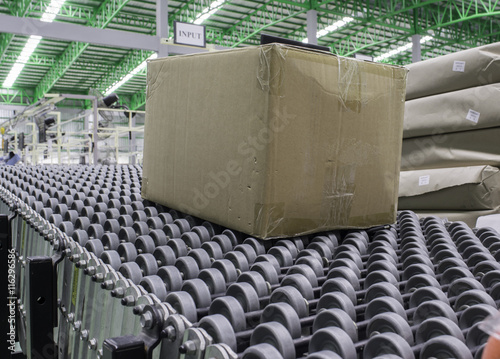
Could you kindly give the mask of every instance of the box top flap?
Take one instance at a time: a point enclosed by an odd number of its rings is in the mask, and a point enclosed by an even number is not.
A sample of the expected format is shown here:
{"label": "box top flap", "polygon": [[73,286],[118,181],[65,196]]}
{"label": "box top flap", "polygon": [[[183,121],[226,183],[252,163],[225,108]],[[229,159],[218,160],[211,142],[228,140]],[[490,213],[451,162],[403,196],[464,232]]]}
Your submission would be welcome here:
{"label": "box top flap", "polygon": [[[162,58],[158,58],[147,61],[151,63],[173,60],[171,59],[193,56],[212,56],[220,54],[226,54],[229,52],[262,51],[268,51],[271,49],[285,53],[287,51],[296,51],[326,56],[330,56],[348,59],[348,60],[353,61],[365,62],[366,61],[354,58],[339,56],[335,54],[317,49],[312,49],[298,46],[276,43],[254,46],[249,46],[245,47],[220,50],[216,50],[197,53],[181,55],[171,56]],[[370,62],[373,66],[392,67],[390,68],[401,69],[404,73],[408,72],[407,67],[396,65],[374,62]]]}

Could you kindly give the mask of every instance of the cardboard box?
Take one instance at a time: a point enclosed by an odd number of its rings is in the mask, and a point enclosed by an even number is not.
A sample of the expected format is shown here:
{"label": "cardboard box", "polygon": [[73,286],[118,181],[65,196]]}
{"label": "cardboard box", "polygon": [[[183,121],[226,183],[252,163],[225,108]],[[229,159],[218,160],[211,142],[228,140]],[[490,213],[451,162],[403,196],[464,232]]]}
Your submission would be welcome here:
{"label": "cardboard box", "polygon": [[401,170],[403,171],[423,169],[488,165],[500,167],[500,147],[499,143],[500,133],[500,127],[499,127],[478,130],[443,134],[404,139],[402,149]]}
{"label": "cardboard box", "polygon": [[465,211],[490,210],[500,206],[500,169],[489,166],[472,166],[470,167],[460,167],[401,172],[400,179],[398,209],[402,210],[406,209],[415,210],[435,211],[452,210]]}
{"label": "cardboard box", "polygon": [[272,43],[264,46],[159,59],[148,63],[148,78],[142,194],[145,198],[259,238],[270,238],[292,236],[339,228],[358,228],[394,222],[398,187],[406,72],[404,68],[364,62]]}
{"label": "cardboard box", "polygon": [[483,86],[406,101],[405,106],[405,116],[403,137],[408,138],[440,134],[466,131],[485,128],[500,127],[500,83]]}
{"label": "cardboard box", "polygon": [[409,70],[406,96],[407,100],[474,87],[500,82],[500,42],[462,51],[431,59],[411,64],[407,66]]}

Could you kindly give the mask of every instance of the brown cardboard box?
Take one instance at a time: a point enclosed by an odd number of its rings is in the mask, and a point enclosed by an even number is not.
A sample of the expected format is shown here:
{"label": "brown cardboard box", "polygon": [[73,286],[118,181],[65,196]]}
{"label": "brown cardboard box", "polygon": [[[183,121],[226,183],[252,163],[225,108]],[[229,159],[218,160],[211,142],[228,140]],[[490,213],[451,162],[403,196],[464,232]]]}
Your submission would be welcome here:
{"label": "brown cardboard box", "polygon": [[406,96],[407,100],[479,86],[500,82],[500,42],[466,50],[427,60],[415,63],[407,66],[409,70]]}
{"label": "brown cardboard box", "polygon": [[500,126],[500,83],[472,88],[406,101],[405,106],[405,116],[403,137],[408,138],[481,129]]}
{"label": "brown cardboard box", "polygon": [[394,222],[398,187],[406,72],[404,68],[364,62],[277,44],[161,59],[149,62],[142,194],[145,198],[259,238],[285,237],[339,228],[358,228]]}
{"label": "brown cardboard box", "polygon": [[469,167],[462,167],[408,171],[401,172],[400,178],[398,210],[408,209],[413,210],[438,211],[469,211],[490,210],[500,206],[500,169],[489,166],[473,166]]}

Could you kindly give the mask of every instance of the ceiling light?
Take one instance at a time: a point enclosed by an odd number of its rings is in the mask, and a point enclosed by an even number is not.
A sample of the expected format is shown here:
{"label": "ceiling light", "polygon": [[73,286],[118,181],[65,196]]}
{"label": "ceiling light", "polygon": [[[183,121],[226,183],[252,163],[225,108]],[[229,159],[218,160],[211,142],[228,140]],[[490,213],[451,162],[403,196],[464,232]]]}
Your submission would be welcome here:
{"label": "ceiling light", "polygon": [[116,82],[107,89],[106,88],[105,94],[106,96],[112,93],[117,90],[117,89],[123,85],[147,66],[147,62],[150,60],[156,59],[157,57],[157,53],[154,53],[129,73],[123,77],[123,78]]}
{"label": "ceiling light", "polygon": [[[374,58],[374,61],[377,62],[381,61],[394,56],[400,53],[408,50],[412,48],[413,44],[410,42],[406,44],[379,56]],[[420,43],[422,44],[427,42],[433,39],[433,37],[431,36],[425,36],[420,39]]]}
{"label": "ceiling light", "polygon": [[46,22],[52,22],[55,18],[56,17],[65,1],[66,0],[52,0],[46,9],[40,20]]}
{"label": "ceiling light", "polygon": [[[18,56],[12,68],[4,82],[2,86],[9,88],[13,86],[19,75],[29,60],[31,56],[36,49],[42,38],[41,36],[33,35],[29,37],[22,51]],[[66,0],[52,0],[45,11],[40,20],[46,22],[52,22],[60,10],[65,1]]]}
{"label": "ceiling light", "polygon": [[[334,32],[351,22],[355,20],[351,17],[343,17],[341,20],[337,21],[321,30],[316,33],[316,38],[320,38],[329,34],[330,33]],[[305,38],[301,41],[304,43],[308,43],[308,40],[309,39]]]}
{"label": "ceiling light", "polygon": [[36,48],[41,39],[41,36],[32,35],[28,40],[20,55],[18,55],[17,59],[8,75],[3,84],[3,87],[8,87],[6,88],[12,87],[25,65],[29,60],[30,57]]}
{"label": "ceiling light", "polygon": [[195,24],[201,24],[216,12],[218,11],[220,7],[224,4],[225,0],[216,0],[211,3],[208,7],[204,8],[201,12],[193,22]]}

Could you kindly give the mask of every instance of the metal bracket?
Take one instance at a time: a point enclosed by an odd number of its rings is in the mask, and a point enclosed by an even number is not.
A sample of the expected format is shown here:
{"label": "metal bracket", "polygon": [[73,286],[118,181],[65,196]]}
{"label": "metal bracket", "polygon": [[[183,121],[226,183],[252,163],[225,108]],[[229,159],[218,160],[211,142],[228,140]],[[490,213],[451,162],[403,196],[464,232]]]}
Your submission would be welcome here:
{"label": "metal bracket", "polygon": [[144,349],[144,344],[143,340],[135,336],[131,335],[129,336],[124,336],[110,339],[106,339],[103,344],[103,354],[102,359],[146,359],[146,355]]}
{"label": "metal bracket", "polygon": [[183,342],[182,346],[179,348],[179,352],[182,354],[184,359],[203,359],[205,356],[205,351],[209,345],[213,343],[212,337],[202,328],[194,328],[192,327],[187,329],[184,335]]}
{"label": "metal bracket", "polygon": [[161,340],[161,334],[163,327],[164,319],[165,315],[162,316],[163,308],[158,308],[153,305],[146,305],[143,312],[141,316],[141,325],[143,328],[139,336],[143,340],[147,359],[153,359],[153,350],[160,344]]}
{"label": "metal bracket", "polygon": [[58,264],[62,262],[65,256],[65,246],[62,238],[58,236],[54,241],[58,241],[58,246],[57,251],[51,258],[52,262],[53,294],[53,299],[52,303],[54,304],[53,315],[53,319],[54,327],[58,327],[58,310],[59,304],[57,298],[57,281],[58,273],[57,268]]}
{"label": "metal bracket", "polygon": [[162,343],[160,357],[165,358],[169,357],[176,358],[180,356],[179,348],[182,343],[185,331],[193,325],[182,315],[176,314],[172,314],[166,319],[165,328],[162,333],[163,340]]}
{"label": "metal bracket", "polygon": [[146,305],[141,316],[141,324],[143,328],[141,332],[138,336],[124,336],[115,338],[105,339],[103,346],[103,355],[102,359],[152,359],[154,349],[160,344],[164,320],[169,313],[162,313],[166,310],[160,305]]}
{"label": "metal bracket", "polygon": [[54,293],[54,269],[51,257],[27,257],[26,300],[26,353],[29,358],[57,359],[57,352],[53,336],[54,321],[56,308]]}
{"label": "metal bracket", "polygon": [[231,348],[225,344],[212,344],[207,347],[205,353],[205,358],[224,359],[236,359],[238,358],[237,354],[235,354]]}
{"label": "metal bracket", "polygon": [[0,214],[0,306],[3,320],[0,321],[0,331],[3,337],[3,345],[0,346],[0,357],[4,358],[19,359],[25,358],[24,354],[16,349],[16,343],[18,340],[17,325],[19,317],[17,312],[16,283],[16,273],[15,269],[16,263],[16,255],[12,245],[11,222],[16,217],[15,213],[10,216]]}

